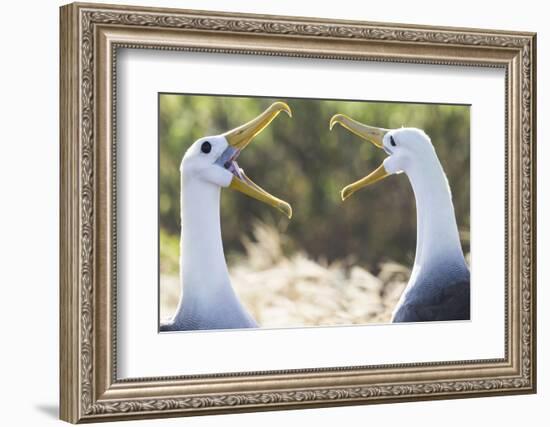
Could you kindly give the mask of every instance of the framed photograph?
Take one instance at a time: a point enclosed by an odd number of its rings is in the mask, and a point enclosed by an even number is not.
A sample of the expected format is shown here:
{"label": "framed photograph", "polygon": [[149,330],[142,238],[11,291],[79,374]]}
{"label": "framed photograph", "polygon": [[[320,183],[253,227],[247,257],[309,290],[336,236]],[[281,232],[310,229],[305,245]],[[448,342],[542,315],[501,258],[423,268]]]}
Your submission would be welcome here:
{"label": "framed photograph", "polygon": [[61,8],[60,136],[61,140],[60,418],[73,423],[96,421],[529,393],[536,391],[536,162],[536,35],[528,33],[88,4],[70,4]]}

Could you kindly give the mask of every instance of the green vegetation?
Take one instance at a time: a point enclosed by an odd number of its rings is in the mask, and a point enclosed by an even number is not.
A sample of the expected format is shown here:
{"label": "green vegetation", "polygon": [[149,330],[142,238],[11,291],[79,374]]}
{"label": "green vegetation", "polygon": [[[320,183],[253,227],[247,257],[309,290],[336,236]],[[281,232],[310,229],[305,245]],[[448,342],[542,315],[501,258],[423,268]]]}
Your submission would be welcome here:
{"label": "green vegetation", "polygon": [[[293,112],[293,119],[281,115],[244,150],[239,159],[239,164],[254,181],[273,194],[289,202],[294,209],[294,217],[290,221],[273,208],[230,190],[223,190],[221,212],[224,247],[230,264],[244,255],[246,241],[254,240],[253,224],[262,223],[275,228],[284,236],[282,249],[287,256],[300,252],[317,261],[330,263],[337,260],[344,265],[358,265],[376,273],[382,261],[392,261],[410,266],[414,256],[416,237],[415,201],[409,182],[404,175],[394,176],[361,191],[343,203],[340,199],[340,190],[346,185],[368,174],[382,162],[386,154],[339,127],[329,132],[328,123],[334,113],[344,113],[366,124],[388,128],[405,126],[421,128],[430,136],[450,182],[459,229],[468,237],[470,213],[469,107],[465,106],[364,102],[173,95],[160,95],[160,180],[159,205],[161,236],[161,269],[163,273],[177,274],[180,226],[179,187],[179,165],[187,147],[200,137],[222,133],[252,119],[277,99],[287,102]],[[469,253],[469,242],[465,236],[464,250]]]}

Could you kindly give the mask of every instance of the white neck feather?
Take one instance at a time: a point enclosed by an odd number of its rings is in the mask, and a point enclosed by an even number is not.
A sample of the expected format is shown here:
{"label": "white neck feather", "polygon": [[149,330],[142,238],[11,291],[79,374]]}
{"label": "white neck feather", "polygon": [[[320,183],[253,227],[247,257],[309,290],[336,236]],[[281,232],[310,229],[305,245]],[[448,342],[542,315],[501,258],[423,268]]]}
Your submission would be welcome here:
{"label": "white neck feather", "polygon": [[407,172],[410,181],[415,195],[417,215],[417,242],[414,269],[425,268],[432,263],[436,263],[440,260],[453,261],[461,265],[465,264],[458,231],[450,189],[446,177],[439,161],[435,155],[421,164],[414,164]]}
{"label": "white neck feather", "polygon": [[[181,179],[181,228],[180,251],[180,281],[182,285],[182,293],[186,294],[186,299],[189,303],[191,298],[209,301],[211,296],[230,286],[229,274],[225,260],[221,235],[220,216],[220,187],[198,179]],[[179,312],[183,308],[180,300]]]}

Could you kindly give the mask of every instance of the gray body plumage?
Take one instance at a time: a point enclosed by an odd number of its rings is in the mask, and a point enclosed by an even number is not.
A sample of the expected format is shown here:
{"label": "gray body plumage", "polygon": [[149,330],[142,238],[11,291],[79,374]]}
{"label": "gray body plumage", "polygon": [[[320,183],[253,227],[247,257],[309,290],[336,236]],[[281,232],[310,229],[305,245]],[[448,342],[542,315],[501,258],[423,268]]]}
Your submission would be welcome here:
{"label": "gray body plumage", "polygon": [[244,308],[235,294],[230,284],[219,287],[218,291],[212,294],[207,298],[193,298],[193,296],[184,300],[182,310],[178,310],[178,314],[169,322],[161,324],[160,331],[178,331],[201,330],[224,329],[258,328],[258,324],[255,321]]}
{"label": "gray body plumage", "polygon": [[393,316],[393,322],[414,322],[460,320],[470,320],[470,273],[466,265],[455,265],[443,262],[419,274],[409,286]]}

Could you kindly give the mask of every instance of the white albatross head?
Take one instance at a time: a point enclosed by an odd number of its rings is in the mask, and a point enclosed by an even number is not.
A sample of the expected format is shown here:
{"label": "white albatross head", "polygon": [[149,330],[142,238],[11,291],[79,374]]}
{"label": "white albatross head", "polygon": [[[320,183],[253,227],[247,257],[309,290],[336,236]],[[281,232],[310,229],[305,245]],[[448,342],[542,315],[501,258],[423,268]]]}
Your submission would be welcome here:
{"label": "white albatross head", "polygon": [[392,130],[368,126],[352,119],[343,114],[335,114],[330,121],[330,129],[332,130],[335,124],[339,124],[361,138],[371,143],[378,148],[384,150],[388,155],[377,169],[365,177],[345,187],[340,194],[343,201],[357,191],[390,175],[404,172],[410,175],[414,169],[422,169],[438,162],[436,153],[429,137],[422,130],[414,128],[402,128]]}
{"label": "white albatross head", "polygon": [[292,209],[288,203],[270,194],[252,181],[237,164],[237,158],[253,139],[257,135],[270,124],[273,119],[282,111],[286,112],[291,118],[291,110],[285,102],[275,102],[256,118],[234,129],[219,135],[203,137],[194,142],[188,149],[183,157],[180,169],[183,178],[188,181],[199,180],[206,183],[224,188],[229,188],[236,190],[276,208],[291,219]]}

